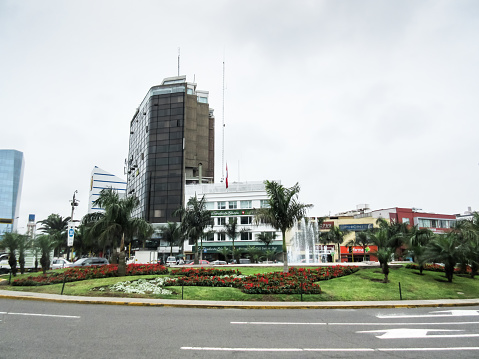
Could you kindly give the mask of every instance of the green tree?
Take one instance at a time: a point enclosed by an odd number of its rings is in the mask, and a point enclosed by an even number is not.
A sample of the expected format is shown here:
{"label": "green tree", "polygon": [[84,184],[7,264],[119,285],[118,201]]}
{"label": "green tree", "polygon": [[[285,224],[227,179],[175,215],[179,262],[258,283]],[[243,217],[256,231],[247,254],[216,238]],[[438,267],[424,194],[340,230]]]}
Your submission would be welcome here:
{"label": "green tree", "polygon": [[[71,218],[67,217],[64,218],[58,214],[50,214],[47,218],[38,222],[43,225],[38,229],[46,234],[50,235],[55,242],[54,255],[59,256],[67,247],[67,232],[68,224]],[[67,259],[69,258],[69,254],[67,250]]]}
{"label": "green tree", "polygon": [[238,223],[236,217],[230,217],[227,222],[224,226],[225,229],[222,231],[220,231],[220,233],[224,233],[228,238],[232,240],[232,247],[231,251],[232,255],[232,258],[235,259],[235,240],[237,236],[245,231],[244,229],[239,229]]}
{"label": "green tree", "polygon": [[427,245],[433,236],[433,232],[426,228],[419,229],[416,225],[410,229],[409,243],[408,246],[408,252],[412,255],[414,263],[418,264],[420,273],[422,275],[424,267],[426,263],[427,257],[425,256]]}
{"label": "green tree", "polygon": [[363,261],[366,261],[366,248],[372,243],[369,236],[369,232],[367,231],[361,231],[355,233],[355,237],[347,242],[345,246],[361,246],[363,250]]}
{"label": "green tree", "polygon": [[264,255],[262,250],[261,249],[254,246],[247,246],[246,251],[248,258],[250,258],[251,259],[253,263],[258,263],[258,262],[263,256]]}
{"label": "green tree", "polygon": [[25,273],[25,257],[26,251],[30,244],[26,235],[18,234],[18,260],[20,268],[20,273],[23,274]]}
{"label": "green tree", "polygon": [[331,229],[320,237],[321,243],[328,244],[328,243],[332,243],[337,247],[338,261],[342,260],[341,259],[340,248],[341,245],[344,241],[345,236],[349,234],[350,232],[346,230],[342,230],[338,227],[334,225]]}
{"label": "green tree", "polygon": [[260,232],[256,237],[257,240],[266,245],[266,250],[268,250],[270,245],[271,245],[276,238],[276,232]]}
{"label": "green tree", "polygon": [[394,240],[395,239],[391,239],[390,234],[387,228],[381,227],[369,232],[369,237],[372,243],[377,246],[377,250],[374,253],[378,259],[381,268],[384,275],[384,283],[388,283],[389,266],[389,262],[394,254],[395,253]]}
{"label": "green tree", "polygon": [[282,242],[283,260],[284,266],[283,271],[288,273],[288,266],[286,240],[286,232],[293,227],[295,223],[305,217],[307,209],[312,207],[312,205],[299,203],[298,194],[301,188],[297,182],[293,187],[287,188],[280,184],[274,181],[265,181],[265,185],[268,196],[268,208],[261,208],[256,211],[255,220],[256,223],[268,223],[274,228],[282,233]]}
{"label": "green tree", "polygon": [[170,256],[172,256],[173,250],[173,246],[175,245],[179,245],[182,237],[182,234],[181,229],[179,224],[175,222],[168,222],[165,226],[161,227],[160,232],[162,236],[162,240],[165,240],[170,246]]}
{"label": "green tree", "polygon": [[429,241],[425,255],[427,261],[442,263],[444,264],[445,274],[448,281],[452,283],[455,265],[460,261],[462,253],[460,246],[460,242],[458,234],[454,232],[450,232],[443,234],[435,234],[431,240]]}
{"label": "green tree", "polygon": [[12,275],[16,277],[17,269],[17,260],[16,256],[19,245],[19,234],[15,232],[5,232],[1,241],[0,242],[0,248],[8,250],[9,257],[8,262],[10,266]]}
{"label": "green tree", "polygon": [[35,242],[35,246],[40,249],[41,255],[40,262],[42,269],[44,276],[49,268],[50,270],[51,257],[51,253],[57,245],[56,240],[52,238],[52,236],[47,234],[43,234],[36,237]]}
{"label": "green tree", "polygon": [[[104,242],[109,241],[113,252],[119,243],[120,249],[118,256],[118,272],[119,276],[126,276],[126,271],[125,248],[126,241],[130,242],[133,236],[150,231],[151,225],[142,218],[136,218],[132,217],[133,210],[139,205],[139,201],[135,196],[131,196],[120,198],[117,191],[111,188],[101,190],[98,198],[93,204],[98,207],[103,208],[104,212],[98,213],[95,221],[89,222],[91,234],[96,235],[100,241]],[[116,253],[113,253],[113,258],[116,258]]]}
{"label": "green tree", "polygon": [[199,252],[198,241],[204,234],[205,228],[211,224],[211,215],[210,211],[206,210],[205,197],[203,196],[199,201],[196,196],[190,198],[184,208],[180,208],[175,211],[173,215],[181,217],[181,227],[182,231],[185,235],[195,246],[194,264],[199,264]]}
{"label": "green tree", "polygon": [[222,248],[218,250],[218,254],[219,252],[222,256],[223,255],[225,261],[228,261],[228,256],[230,255],[231,251],[228,247],[222,247]]}

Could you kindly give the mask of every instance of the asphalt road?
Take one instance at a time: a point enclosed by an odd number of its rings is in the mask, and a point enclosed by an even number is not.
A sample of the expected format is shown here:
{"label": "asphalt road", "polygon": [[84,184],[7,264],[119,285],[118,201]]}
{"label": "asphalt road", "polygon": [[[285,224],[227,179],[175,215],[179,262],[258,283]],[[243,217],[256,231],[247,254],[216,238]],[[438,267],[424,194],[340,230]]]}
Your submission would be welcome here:
{"label": "asphalt road", "polygon": [[407,309],[301,310],[295,309],[275,310],[214,309],[121,306],[113,305],[89,305],[0,299],[0,358],[232,358],[479,358],[479,307],[427,308]]}

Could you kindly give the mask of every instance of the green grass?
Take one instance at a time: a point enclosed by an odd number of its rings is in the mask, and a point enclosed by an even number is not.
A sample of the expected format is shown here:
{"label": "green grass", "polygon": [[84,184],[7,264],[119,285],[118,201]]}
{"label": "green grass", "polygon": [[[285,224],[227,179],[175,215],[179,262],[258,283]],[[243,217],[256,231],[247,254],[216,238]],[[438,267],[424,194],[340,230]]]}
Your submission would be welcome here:
{"label": "green grass", "polygon": [[[389,284],[382,283],[383,275],[379,268],[369,268],[363,269],[351,275],[326,281],[319,282],[323,293],[312,295],[303,295],[303,301],[357,301],[378,300],[399,300],[399,282],[401,283],[402,295],[403,300],[456,299],[479,298],[479,279],[472,279],[467,276],[454,275],[453,283],[447,282],[443,273],[438,272],[424,271],[422,276],[418,271],[401,267],[391,269],[389,276]],[[173,295],[147,295],[112,293],[108,291],[98,291],[98,287],[106,287],[118,282],[134,280],[140,278],[155,278],[154,274],[146,276],[133,276],[98,279],[66,283],[64,291],[65,295],[109,297],[142,297],[172,299],[181,299],[183,289],[179,286],[166,288],[173,291]],[[185,286],[183,290],[183,298],[187,300],[238,301],[300,301],[300,295],[256,295],[246,294],[235,288],[201,287],[193,287]],[[62,284],[33,287],[16,287],[3,284],[0,288],[11,290],[59,294],[61,293]],[[283,270],[279,267],[243,267],[238,269],[244,274],[248,275]],[[8,276],[2,277],[8,280]]]}

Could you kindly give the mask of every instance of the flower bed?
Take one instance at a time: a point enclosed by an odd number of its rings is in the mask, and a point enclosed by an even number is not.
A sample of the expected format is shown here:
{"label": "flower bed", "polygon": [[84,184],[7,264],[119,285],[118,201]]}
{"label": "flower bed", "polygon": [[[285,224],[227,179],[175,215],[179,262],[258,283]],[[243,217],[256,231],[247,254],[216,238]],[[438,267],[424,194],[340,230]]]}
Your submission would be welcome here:
{"label": "flower bed", "polygon": [[196,276],[211,276],[234,275],[241,275],[241,272],[239,270],[229,269],[206,268],[205,268],[183,268],[179,269],[174,269],[169,272],[173,275],[180,275],[189,277]]}
{"label": "flower bed", "polygon": [[[118,277],[118,265],[114,264],[109,265],[75,268],[69,268],[63,272],[54,272],[46,275],[32,276],[20,279],[15,279],[11,284],[15,286],[36,286],[60,283],[64,281],[71,282],[89,279],[112,277]],[[131,264],[126,267],[126,275],[138,275],[157,274],[159,275],[168,274],[168,269],[164,266],[157,264]]]}
{"label": "flower bed", "polygon": [[[443,272],[445,271],[445,267],[443,265],[435,264],[426,264],[423,266],[423,270],[439,272]],[[406,268],[411,269],[420,270],[419,265],[415,263],[411,263],[406,265]],[[454,273],[462,273],[462,269],[459,267],[455,267],[454,269]],[[471,267],[468,265],[466,268],[466,272],[470,274],[471,272]]]}

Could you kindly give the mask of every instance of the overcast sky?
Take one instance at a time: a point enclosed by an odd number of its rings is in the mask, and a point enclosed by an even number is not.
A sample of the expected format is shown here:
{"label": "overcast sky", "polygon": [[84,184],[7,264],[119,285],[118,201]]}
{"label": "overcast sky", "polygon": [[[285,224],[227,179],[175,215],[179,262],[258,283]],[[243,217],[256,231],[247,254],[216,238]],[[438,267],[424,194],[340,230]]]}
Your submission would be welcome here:
{"label": "overcast sky", "polygon": [[0,118],[2,125],[0,148],[21,150],[26,160],[18,231],[23,232],[30,212],[40,220],[52,213],[69,216],[72,193],[78,189],[79,206],[75,218],[86,213],[91,170],[95,165],[123,178],[123,164],[128,153],[129,121],[149,88],[178,73],[178,48],[181,48],[180,73],[210,93],[210,106],[216,110],[216,181],[222,177],[221,143],[223,64],[225,60],[225,158],[229,171],[229,181],[280,180],[285,186],[301,183],[300,201],[315,204],[309,215],[322,216],[355,208],[357,204],[367,203],[374,209],[393,207],[417,207],[430,212],[453,214],[479,208],[478,112],[479,108],[479,1],[440,1],[402,0],[258,1],[153,1],[0,0]]}

